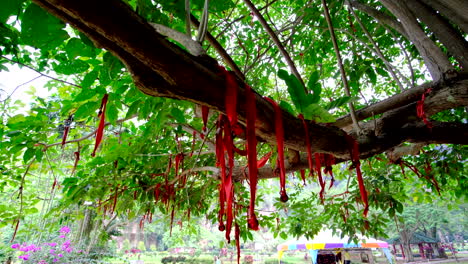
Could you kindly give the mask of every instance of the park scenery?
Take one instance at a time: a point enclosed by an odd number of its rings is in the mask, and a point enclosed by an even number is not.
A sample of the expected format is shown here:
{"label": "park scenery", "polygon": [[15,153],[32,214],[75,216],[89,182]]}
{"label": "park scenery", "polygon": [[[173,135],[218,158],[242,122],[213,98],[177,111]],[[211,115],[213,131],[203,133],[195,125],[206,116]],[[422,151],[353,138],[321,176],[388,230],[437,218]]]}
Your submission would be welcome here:
{"label": "park scenery", "polygon": [[31,0],[0,0],[0,264],[110,263],[115,264],[197,263],[218,264],[266,264],[455,263],[468,264],[468,0]]}

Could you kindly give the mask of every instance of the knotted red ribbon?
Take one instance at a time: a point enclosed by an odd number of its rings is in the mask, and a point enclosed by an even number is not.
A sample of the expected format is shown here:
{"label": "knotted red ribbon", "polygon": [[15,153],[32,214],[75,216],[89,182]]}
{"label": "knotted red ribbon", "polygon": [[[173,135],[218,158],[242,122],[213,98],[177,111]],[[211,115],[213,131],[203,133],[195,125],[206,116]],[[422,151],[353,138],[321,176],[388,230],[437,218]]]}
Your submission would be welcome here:
{"label": "knotted red ribbon", "polygon": [[428,88],[422,95],[421,99],[417,101],[416,110],[417,108],[417,116],[423,120],[423,121],[430,130],[433,126],[433,124],[429,121],[428,120],[426,114],[424,110],[424,103],[426,96],[433,90],[430,88]]}

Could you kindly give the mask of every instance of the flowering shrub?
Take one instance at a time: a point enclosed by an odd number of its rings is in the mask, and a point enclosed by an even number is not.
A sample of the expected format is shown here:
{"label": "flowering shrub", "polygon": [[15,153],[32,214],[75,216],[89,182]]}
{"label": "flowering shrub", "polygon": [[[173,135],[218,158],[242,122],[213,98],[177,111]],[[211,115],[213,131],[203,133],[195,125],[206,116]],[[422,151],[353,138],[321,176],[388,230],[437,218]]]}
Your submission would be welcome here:
{"label": "flowering shrub", "polygon": [[29,244],[25,243],[19,244],[14,244],[10,247],[20,252],[20,255],[17,257],[24,263],[44,264],[77,263],[77,259],[85,259],[86,255],[82,250],[78,250],[73,247],[70,240],[67,239],[67,235],[70,231],[70,227],[64,226],[59,231],[59,235],[55,242],[44,243],[41,245]]}

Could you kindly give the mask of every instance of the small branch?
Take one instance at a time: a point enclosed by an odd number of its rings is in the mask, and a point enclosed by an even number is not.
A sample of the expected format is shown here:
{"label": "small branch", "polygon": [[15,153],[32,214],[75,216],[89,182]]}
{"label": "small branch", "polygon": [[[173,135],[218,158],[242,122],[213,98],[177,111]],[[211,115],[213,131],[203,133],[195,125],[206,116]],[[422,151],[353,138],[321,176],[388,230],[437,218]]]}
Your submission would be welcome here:
{"label": "small branch", "polygon": [[[175,128],[179,126],[181,126],[183,130],[192,135],[194,133],[192,132],[196,132],[199,135],[203,134],[202,133],[196,129],[191,126],[187,124],[170,123],[168,125]],[[215,151],[215,143],[210,140],[207,139],[207,135],[205,135],[204,142],[207,143],[207,146],[210,150]]]}
{"label": "small branch", "polygon": [[[71,143],[80,142],[89,138],[96,134],[97,130],[96,128],[94,131],[80,138],[72,140],[66,141],[65,144]],[[63,142],[58,142],[56,143],[49,144],[41,143],[36,143],[37,145],[41,145],[45,148],[43,149],[46,150],[51,147],[61,145],[62,143]],[[121,123],[137,117],[137,115],[135,115],[130,117],[117,120],[116,123]],[[106,122],[104,125],[105,128],[111,124],[110,122]]]}
{"label": "small branch", "polygon": [[[221,57],[226,64],[226,65],[230,67],[237,76],[239,78],[242,80],[245,80],[245,76],[231,57],[223,47],[209,31],[207,31],[206,34],[206,38],[210,44],[210,45],[214,47],[214,48]],[[197,27],[199,27],[200,23],[193,15],[190,15],[190,19],[192,24]]]}
{"label": "small branch", "polygon": [[36,77],[35,77],[32,79],[17,86],[15,88],[6,98],[6,99],[2,101],[5,102],[9,100],[12,96],[20,87],[30,83],[34,81],[39,78],[43,77],[44,76],[40,75]]}
{"label": "small branch", "polygon": [[396,75],[393,67],[384,56],[379,47],[369,32],[363,24],[359,17],[358,17],[354,11],[353,7],[350,4],[349,9],[353,16],[356,20],[367,37],[374,47],[376,52],[378,56],[384,63],[387,69],[390,73],[392,77],[400,89],[401,93],[405,90],[402,84]]}
{"label": "small branch", "polygon": [[[134,156],[149,157],[169,156],[175,155],[172,153],[161,153],[159,154],[133,154]],[[206,155],[216,153],[213,151],[207,151],[203,152],[200,152],[199,155]],[[191,153],[192,152],[189,152],[185,153],[181,153],[185,156],[189,156]]]}
{"label": "small branch", "polygon": [[65,81],[51,76],[43,73],[37,70],[32,67],[20,62],[16,61],[15,61],[4,56],[0,55],[0,58],[2,58],[9,61],[10,62],[20,65],[34,71],[42,76],[59,82],[63,83],[80,88],[81,88],[81,86]]}
{"label": "small branch", "polygon": [[[335,51],[337,58],[341,76],[345,90],[346,95],[350,97],[351,95],[346,75],[342,61],[339,49],[334,31],[328,8],[326,2],[326,0],[322,0],[322,4],[324,9],[324,12],[329,29]],[[349,101],[348,105],[350,109],[350,112],[351,116],[355,129],[359,132],[360,130],[353,103]]]}
{"label": "small branch", "polygon": [[277,36],[268,24],[265,19],[260,12],[253,4],[250,0],[244,0],[244,2],[259,20],[259,21],[263,27],[267,32],[279,50],[286,61],[291,71],[302,84],[304,88],[306,93],[307,93],[307,89],[305,87],[304,82],[297,69],[293,61],[278,38]]}

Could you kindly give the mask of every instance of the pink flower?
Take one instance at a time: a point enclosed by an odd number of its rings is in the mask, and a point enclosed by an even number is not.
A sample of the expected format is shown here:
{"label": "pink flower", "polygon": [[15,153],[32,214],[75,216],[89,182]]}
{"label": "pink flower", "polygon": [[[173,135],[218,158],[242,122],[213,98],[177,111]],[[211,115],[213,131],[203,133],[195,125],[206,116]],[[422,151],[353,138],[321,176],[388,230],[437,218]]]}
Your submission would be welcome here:
{"label": "pink flower", "polygon": [[12,247],[10,248],[14,249],[18,249],[20,246],[21,245],[17,243],[10,246]]}
{"label": "pink flower", "polygon": [[30,256],[27,254],[26,255],[22,255],[17,258],[24,260],[28,260]]}
{"label": "pink flower", "polygon": [[48,243],[49,246],[54,247],[58,244],[56,243]]}
{"label": "pink flower", "polygon": [[58,254],[58,257],[63,257],[63,254]]}
{"label": "pink flower", "polygon": [[64,226],[58,231],[61,233],[66,234],[70,232],[70,228],[68,226]]}

